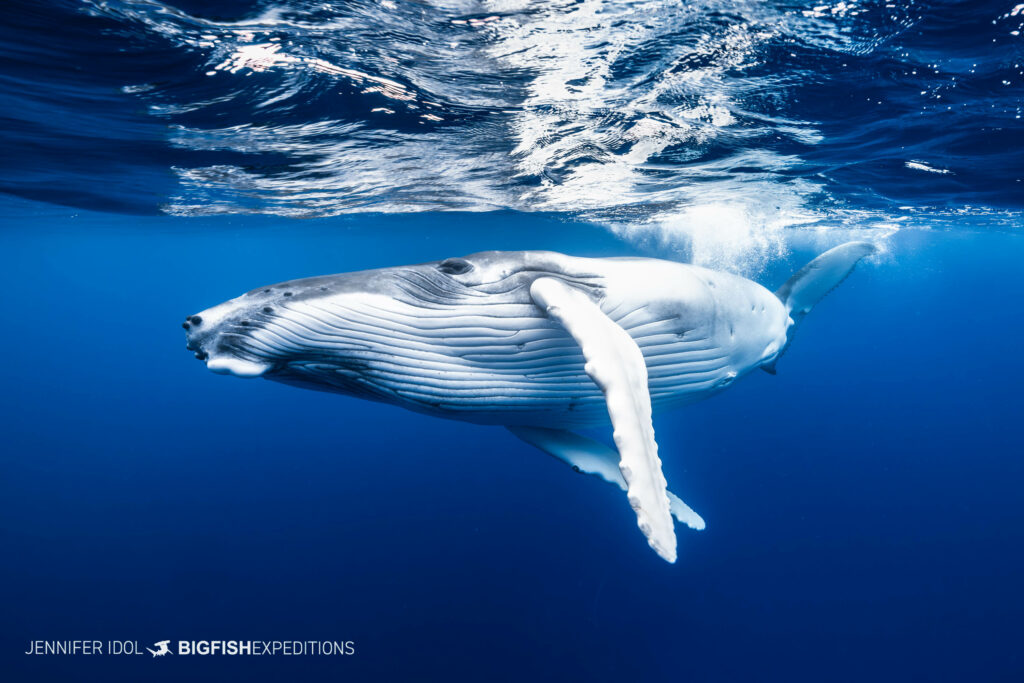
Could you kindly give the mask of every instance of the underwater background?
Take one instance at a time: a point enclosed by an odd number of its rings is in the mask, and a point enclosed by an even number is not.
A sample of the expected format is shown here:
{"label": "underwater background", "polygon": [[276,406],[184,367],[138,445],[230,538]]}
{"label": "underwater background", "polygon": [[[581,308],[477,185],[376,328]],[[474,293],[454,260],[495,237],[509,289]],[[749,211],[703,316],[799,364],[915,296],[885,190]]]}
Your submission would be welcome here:
{"label": "underwater background", "polygon": [[[0,25],[0,287],[6,295],[0,346],[0,681],[224,680],[1024,681],[1024,457],[1021,340],[1024,334],[1024,5],[1005,2],[747,2],[699,1],[249,2],[126,0],[10,0]],[[620,491],[569,469],[498,428],[444,421],[356,399],[212,375],[186,351],[181,319],[257,286],[299,277],[433,260],[491,249],[550,249],[583,256],[641,255],[687,261],[743,274],[773,289],[818,252],[848,239],[870,239],[882,249],[813,311],[773,376],[756,372],[711,401],[654,416],[661,457],[670,486],[708,522],[702,533],[679,528],[679,561],[669,566],[649,550]],[[352,640],[356,653],[341,657],[47,657],[23,655],[31,640]]]}

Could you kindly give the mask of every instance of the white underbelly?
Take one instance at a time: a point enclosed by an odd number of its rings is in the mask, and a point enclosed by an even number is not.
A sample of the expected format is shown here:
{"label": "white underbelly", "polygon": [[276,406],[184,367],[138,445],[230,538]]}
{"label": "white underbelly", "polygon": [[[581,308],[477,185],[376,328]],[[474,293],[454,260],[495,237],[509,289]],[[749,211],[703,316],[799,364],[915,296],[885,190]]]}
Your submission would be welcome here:
{"label": "white underbelly", "polygon": [[[528,304],[494,304],[490,306],[404,310],[389,301],[363,303],[290,305],[287,318],[258,332],[256,340],[270,351],[284,352],[317,349],[321,354],[303,365],[309,376],[330,380],[333,373],[344,391],[446,417],[482,423],[547,425],[594,424],[608,421],[603,394],[584,371],[584,357],[575,341],[562,328]],[[711,330],[685,329],[678,320],[651,320],[628,314],[618,320],[640,346],[648,368],[650,393],[655,409],[698,401],[719,390],[749,368],[733,368],[730,351],[716,340]]]}

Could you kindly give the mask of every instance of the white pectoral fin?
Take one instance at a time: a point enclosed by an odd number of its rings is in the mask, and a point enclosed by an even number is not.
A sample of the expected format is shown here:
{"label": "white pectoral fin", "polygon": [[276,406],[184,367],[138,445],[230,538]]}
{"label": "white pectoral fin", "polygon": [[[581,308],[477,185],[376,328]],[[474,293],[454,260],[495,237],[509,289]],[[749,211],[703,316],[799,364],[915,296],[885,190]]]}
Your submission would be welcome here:
{"label": "white pectoral fin", "polygon": [[704,530],[706,525],[704,519],[671,491],[667,491],[667,495],[669,499],[672,514],[678,521],[695,530]]}
{"label": "white pectoral fin", "polygon": [[[520,439],[565,463],[578,472],[596,476],[624,491],[628,489],[619,469],[619,456],[617,452],[605,444],[569,431],[538,427],[509,426],[509,430]],[[679,522],[695,530],[703,530],[706,526],[704,520],[676,495],[667,490],[672,515]]]}
{"label": "white pectoral fin", "polygon": [[619,468],[627,486],[628,499],[637,516],[638,525],[647,538],[650,546],[666,561],[676,561],[676,542],[665,478],[662,471],[651,418],[651,404],[647,381],[647,369],[640,349],[626,331],[606,316],[586,294],[555,278],[543,277],[534,281],[530,290],[532,298],[553,319],[560,323],[579,345],[586,361],[585,371],[603,392],[614,431],[614,439],[619,452]]}

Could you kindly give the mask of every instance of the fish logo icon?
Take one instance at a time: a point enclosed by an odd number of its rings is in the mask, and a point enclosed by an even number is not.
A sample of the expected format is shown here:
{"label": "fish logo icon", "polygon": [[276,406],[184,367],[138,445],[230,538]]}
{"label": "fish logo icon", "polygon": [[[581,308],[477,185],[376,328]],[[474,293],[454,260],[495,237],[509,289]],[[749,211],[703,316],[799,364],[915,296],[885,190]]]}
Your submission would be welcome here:
{"label": "fish logo icon", "polygon": [[157,649],[153,649],[148,647],[146,649],[151,653],[153,657],[163,656],[171,653],[169,646],[169,640],[166,640],[153,643]]}

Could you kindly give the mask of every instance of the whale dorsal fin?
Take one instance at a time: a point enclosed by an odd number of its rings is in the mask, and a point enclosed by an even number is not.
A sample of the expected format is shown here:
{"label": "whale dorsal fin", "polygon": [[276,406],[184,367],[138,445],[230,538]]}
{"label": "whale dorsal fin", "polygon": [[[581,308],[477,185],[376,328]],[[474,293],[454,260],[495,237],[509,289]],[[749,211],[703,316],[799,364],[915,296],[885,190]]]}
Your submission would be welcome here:
{"label": "whale dorsal fin", "polygon": [[534,281],[530,288],[531,298],[553,319],[560,323],[579,345],[586,361],[585,371],[604,393],[619,455],[619,468],[627,486],[627,496],[637,516],[638,525],[653,549],[668,562],[676,561],[676,541],[667,493],[667,483],[662,471],[651,418],[651,406],[646,365],[640,349],[626,331],[605,315],[585,293],[555,278],[543,277]]}

